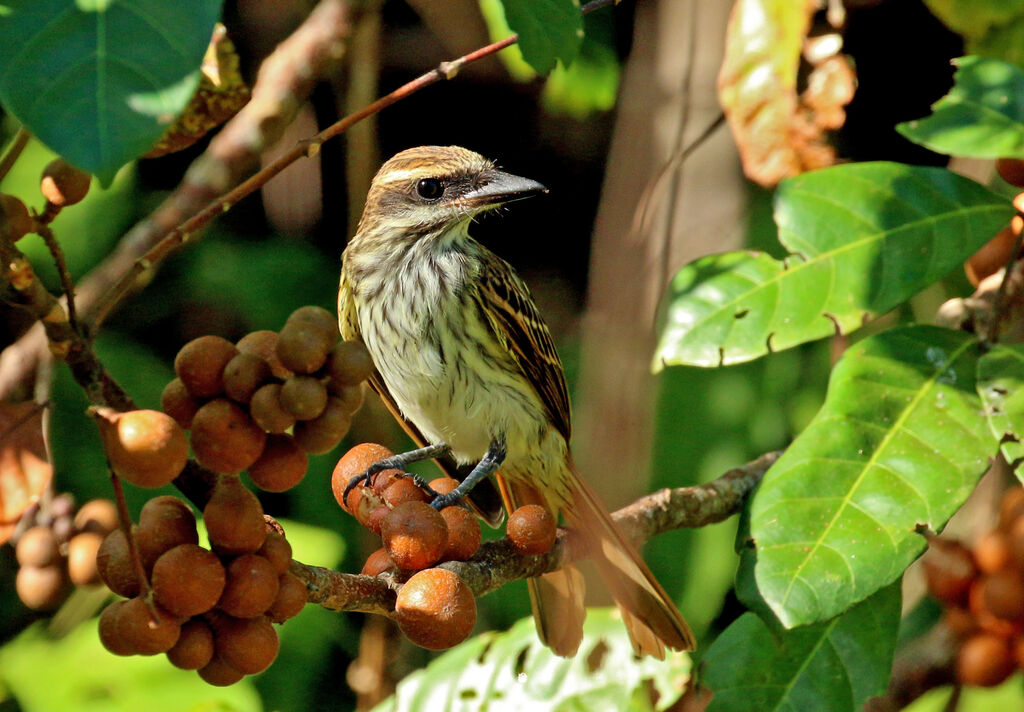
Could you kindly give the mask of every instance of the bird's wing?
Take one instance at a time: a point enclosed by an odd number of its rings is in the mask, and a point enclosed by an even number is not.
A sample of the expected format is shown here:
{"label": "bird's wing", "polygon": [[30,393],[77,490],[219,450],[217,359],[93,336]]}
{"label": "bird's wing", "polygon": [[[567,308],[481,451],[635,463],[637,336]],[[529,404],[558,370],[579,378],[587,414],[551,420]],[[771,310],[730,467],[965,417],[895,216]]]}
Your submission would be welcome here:
{"label": "bird's wing", "polygon": [[477,293],[478,307],[494,335],[510,354],[521,372],[532,385],[546,408],[551,422],[568,442],[571,432],[569,399],[563,369],[548,329],[537,309],[526,285],[507,262],[492,254],[488,253]]}

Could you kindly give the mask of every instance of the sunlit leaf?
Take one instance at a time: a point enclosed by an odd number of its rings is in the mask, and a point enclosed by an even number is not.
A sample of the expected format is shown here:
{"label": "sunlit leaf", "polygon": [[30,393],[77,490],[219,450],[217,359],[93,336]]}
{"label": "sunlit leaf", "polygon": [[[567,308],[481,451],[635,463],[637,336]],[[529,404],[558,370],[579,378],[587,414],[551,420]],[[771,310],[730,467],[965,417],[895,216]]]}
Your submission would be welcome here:
{"label": "sunlit leaf", "polygon": [[1024,0],[924,0],[929,9],[951,29],[964,37],[966,52],[1006,60],[1024,66],[1024,15]]}
{"label": "sunlit leaf", "polygon": [[519,45],[525,60],[540,74],[546,74],[553,69],[557,59],[567,66],[575,58],[583,37],[583,22],[578,3],[574,0],[502,0],[508,25],[519,35]]}
{"label": "sunlit leaf", "polygon": [[0,402],[0,544],[6,541],[13,532],[18,520],[27,508],[36,502],[52,476],[53,470],[49,460],[44,437],[44,408],[33,402],[15,404]]}
{"label": "sunlit leaf", "polygon": [[[997,442],[1007,439],[1001,446],[1002,453],[1008,462],[1016,464],[1024,457],[1024,344],[998,344],[980,358],[978,370],[978,391],[983,401],[988,424],[993,436]],[[1018,478],[1023,474],[1017,469]]]}
{"label": "sunlit leaf", "polygon": [[968,496],[998,448],[984,421],[974,379],[981,348],[972,335],[928,326],[896,328],[868,338],[849,349],[833,370],[826,401],[819,413],[767,473],[750,505],[750,533],[756,552],[755,576],[759,593],[786,628],[830,619],[895,580],[926,547],[918,527],[939,531]]}
{"label": "sunlit leaf", "polygon": [[842,165],[789,179],[779,187],[774,205],[781,243],[793,253],[783,262],[758,252],[738,252],[702,258],[683,268],[671,282],[660,343],[654,358],[655,371],[666,365],[718,366],[742,362],[842,331],[848,334],[866,321],[888,311],[954,269],[989,240],[1014,214],[1007,199],[946,170],[880,162]]}

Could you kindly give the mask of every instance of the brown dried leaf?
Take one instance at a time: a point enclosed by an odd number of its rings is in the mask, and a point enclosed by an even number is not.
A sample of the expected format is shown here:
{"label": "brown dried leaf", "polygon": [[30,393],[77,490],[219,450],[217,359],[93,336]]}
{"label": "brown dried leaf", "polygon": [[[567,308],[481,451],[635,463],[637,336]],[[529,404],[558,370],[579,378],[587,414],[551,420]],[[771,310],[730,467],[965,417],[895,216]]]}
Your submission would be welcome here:
{"label": "brown dried leaf", "polygon": [[241,75],[239,57],[223,25],[217,24],[201,68],[202,74],[199,85],[185,110],[144,157],[152,158],[182,150],[202,138],[208,131],[226,121],[239,111],[249,100],[250,92]]}
{"label": "brown dried leaf", "polygon": [[27,508],[36,502],[52,475],[53,469],[48,457],[45,443],[43,418],[45,409],[36,403],[28,402],[13,404],[0,402],[0,543],[6,541],[11,535],[18,520]]}

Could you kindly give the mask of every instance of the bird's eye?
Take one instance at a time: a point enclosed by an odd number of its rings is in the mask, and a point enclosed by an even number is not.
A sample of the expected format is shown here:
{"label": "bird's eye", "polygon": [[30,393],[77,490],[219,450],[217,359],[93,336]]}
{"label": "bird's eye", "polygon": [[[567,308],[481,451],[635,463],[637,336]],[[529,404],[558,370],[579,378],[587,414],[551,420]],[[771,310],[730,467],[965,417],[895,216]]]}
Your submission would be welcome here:
{"label": "bird's eye", "polygon": [[416,191],[419,196],[426,200],[437,200],[443,193],[443,185],[441,180],[436,178],[425,178],[418,181],[416,187]]}

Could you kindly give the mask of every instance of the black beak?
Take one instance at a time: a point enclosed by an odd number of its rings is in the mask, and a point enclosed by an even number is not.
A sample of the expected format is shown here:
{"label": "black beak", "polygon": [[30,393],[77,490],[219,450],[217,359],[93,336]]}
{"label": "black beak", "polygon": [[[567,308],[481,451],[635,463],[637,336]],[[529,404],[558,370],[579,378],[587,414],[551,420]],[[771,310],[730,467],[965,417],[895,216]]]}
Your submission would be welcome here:
{"label": "black beak", "polygon": [[517,176],[496,169],[492,169],[483,176],[483,184],[474,188],[462,196],[461,202],[481,207],[501,204],[530,197],[537,194],[549,192],[545,186],[533,180]]}

